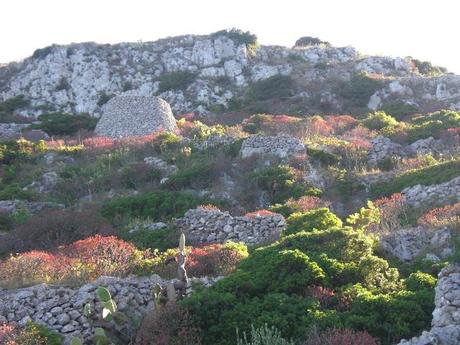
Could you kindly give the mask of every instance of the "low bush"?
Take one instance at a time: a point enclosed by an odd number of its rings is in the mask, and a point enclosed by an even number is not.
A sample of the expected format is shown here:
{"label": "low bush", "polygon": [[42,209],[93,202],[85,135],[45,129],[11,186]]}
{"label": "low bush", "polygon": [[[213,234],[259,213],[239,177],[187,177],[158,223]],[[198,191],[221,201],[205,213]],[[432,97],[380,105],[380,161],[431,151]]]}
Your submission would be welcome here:
{"label": "low bush", "polygon": [[255,82],[249,86],[247,93],[247,99],[251,101],[259,101],[283,98],[293,96],[293,83],[292,79],[288,76],[279,75],[275,75],[266,79]]}
{"label": "low bush", "polygon": [[87,114],[81,114],[75,115],[63,113],[48,113],[48,114],[39,115],[38,119],[42,122],[39,124],[35,124],[31,126],[31,128],[44,130],[48,135],[55,135],[59,136],[64,135],[72,135],[82,130],[93,131],[98,121],[98,119]]}
{"label": "low bush", "polygon": [[418,184],[424,185],[426,186],[446,182],[460,175],[460,160],[452,160],[422,169],[410,171],[394,178],[391,181],[372,184],[370,190],[371,196],[375,198],[384,196],[388,196],[394,193],[397,193],[408,187],[414,186]]}
{"label": "low bush", "polygon": [[296,198],[306,195],[318,196],[319,191],[306,185],[304,182],[297,179],[294,169],[286,165],[279,165],[277,166],[271,166],[254,172],[249,175],[249,181],[256,184],[261,189],[267,192],[270,200],[273,203],[281,203],[291,197]]}
{"label": "low bush", "polygon": [[439,228],[448,227],[454,230],[457,230],[460,234],[460,202],[453,204],[438,208],[434,208],[419,218],[417,222],[420,225],[429,228]]}
{"label": "low bush", "polygon": [[344,98],[354,106],[363,107],[367,106],[367,104],[370,98],[378,89],[382,87],[382,83],[378,80],[374,79],[363,73],[359,73],[352,76],[352,77],[349,81],[342,84],[337,88],[336,92]]}
{"label": "low bush", "polygon": [[132,196],[118,198],[111,200],[102,207],[101,213],[113,222],[119,224],[130,219],[136,218],[145,219],[149,218],[153,221],[163,221],[182,216],[188,210],[196,207],[207,202],[202,198],[197,197],[185,192],[158,191]]}
{"label": "low bush", "polygon": [[237,44],[244,44],[248,47],[254,46],[257,45],[257,36],[253,34],[248,31],[245,32],[239,29],[235,28],[230,28],[232,29],[229,29],[218,31],[210,35],[213,37],[224,36],[226,36],[231,39]]}
{"label": "low bush", "polygon": [[[227,275],[235,270],[238,263],[242,260],[248,257],[248,248],[242,243],[237,243],[229,241],[224,244],[207,244],[194,247],[186,247],[187,258],[186,267],[188,275],[192,277],[215,276]],[[154,259],[152,264],[151,269],[165,278],[174,278],[177,274],[177,265],[178,249],[174,248],[166,251]]]}
{"label": "low bush", "polygon": [[268,325],[265,325],[256,329],[254,326],[251,326],[251,330],[249,340],[247,334],[244,332],[241,339],[237,334],[237,345],[294,345],[294,343],[286,340],[280,336],[280,332],[273,326],[268,328]]}
{"label": "low bush", "polygon": [[42,325],[29,321],[25,327],[21,328],[11,324],[0,324],[0,344],[5,345],[62,345],[62,336]]}
{"label": "low bush", "polygon": [[163,229],[159,229],[154,231],[146,229],[145,230],[141,229],[136,231],[122,233],[120,236],[125,240],[133,244],[138,248],[143,249],[156,249],[160,251],[165,251],[169,249],[177,247],[177,239],[180,235],[178,229],[171,227],[167,227]]}
{"label": "low bush", "polygon": [[422,115],[412,118],[410,125],[411,125],[407,130],[407,134],[409,142],[413,142],[420,139],[431,137],[438,138],[442,135],[443,131],[452,128],[456,128],[460,127],[460,112],[449,110],[442,110],[426,115]]}
{"label": "low bush", "polygon": [[41,283],[79,284],[93,280],[103,275],[124,276],[131,273],[145,272],[149,264],[149,253],[137,250],[134,246],[112,236],[104,237],[98,235],[60,247],[53,252],[33,251],[12,256],[0,263],[0,279],[2,286],[10,288],[26,286]]}
{"label": "low bush", "polygon": [[4,254],[14,252],[21,252],[34,249],[50,249],[60,245],[67,244],[97,234],[102,234],[107,235],[113,233],[113,229],[108,221],[100,215],[98,209],[93,207],[81,210],[67,209],[62,210],[56,209],[45,210],[38,214],[29,217],[26,221],[16,225],[14,231],[9,234],[5,235],[4,239],[0,245],[0,254]]}
{"label": "low bush", "polygon": [[294,213],[289,216],[287,220],[287,227],[283,235],[289,235],[294,234],[300,231],[326,230],[330,228],[342,226],[342,221],[334,214],[327,208],[319,208],[304,212],[300,212]]}
{"label": "low bush", "polygon": [[366,119],[363,120],[362,123],[365,127],[371,130],[381,130],[387,127],[393,127],[397,125],[398,125],[398,121],[396,119],[382,111],[380,111],[369,114]]}
{"label": "low bush", "polygon": [[195,81],[196,77],[194,73],[187,71],[173,71],[175,72],[170,72],[162,74],[159,79],[159,92],[161,93],[170,90],[185,90],[189,85]]}
{"label": "low bush", "polygon": [[294,47],[304,47],[321,45],[330,46],[330,43],[325,41],[320,40],[319,38],[309,36],[306,36],[299,38],[295,43]]}
{"label": "low bush", "polygon": [[201,345],[201,333],[199,328],[195,326],[187,310],[174,302],[168,302],[146,316],[143,320],[136,336],[135,345],[148,345],[152,344],[159,345]]}
{"label": "low bush", "polygon": [[391,115],[393,117],[397,120],[401,120],[406,117],[414,114],[418,112],[419,110],[416,106],[402,102],[390,102],[381,107],[381,110],[387,114]]}
{"label": "low bush", "polygon": [[308,333],[306,341],[301,344],[304,345],[379,345],[379,341],[373,337],[366,331],[356,331],[352,329],[329,328],[323,331],[319,331],[315,328]]}
{"label": "low bush", "polygon": [[304,213],[314,209],[328,207],[330,206],[330,202],[323,200],[318,197],[314,196],[303,196],[302,198],[296,199],[291,198],[287,200],[284,204],[276,204],[270,208],[273,212],[280,213],[285,217],[287,217],[294,213],[300,212]]}

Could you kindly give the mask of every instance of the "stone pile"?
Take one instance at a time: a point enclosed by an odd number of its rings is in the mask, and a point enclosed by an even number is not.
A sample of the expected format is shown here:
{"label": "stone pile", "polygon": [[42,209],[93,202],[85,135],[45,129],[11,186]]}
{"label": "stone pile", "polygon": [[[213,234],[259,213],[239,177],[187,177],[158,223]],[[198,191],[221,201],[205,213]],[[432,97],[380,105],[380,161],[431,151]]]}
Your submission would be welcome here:
{"label": "stone pile", "polygon": [[[126,278],[102,277],[91,283],[75,288],[42,284],[26,288],[14,290],[0,290],[0,323],[15,323],[23,327],[30,320],[43,325],[65,336],[67,344],[72,336],[88,339],[94,334],[91,322],[83,313],[84,306],[88,303],[93,304],[95,312],[91,317],[94,321],[100,319],[102,307],[95,290],[100,286],[106,287],[110,292],[119,310],[133,319],[140,318],[148,311],[154,308],[152,289],[156,284],[164,285],[168,282],[162,280],[157,274],[149,277],[141,277],[131,276]],[[208,288],[222,277],[205,277],[201,278],[191,278],[186,293],[192,293],[192,284],[200,283]]]}
{"label": "stone pile", "polygon": [[29,213],[34,214],[46,209],[64,209],[65,205],[52,202],[32,202],[21,200],[0,200],[0,212],[11,213],[17,212],[21,210],[25,210]]}
{"label": "stone pile", "polygon": [[390,139],[383,136],[378,136],[371,141],[372,147],[368,153],[368,164],[372,166],[376,166],[380,162],[386,159],[396,156],[401,156],[405,155],[405,151],[401,145],[393,142]]}
{"label": "stone pile", "polygon": [[221,243],[229,240],[237,242],[243,242],[250,245],[269,243],[279,239],[281,233],[285,227],[285,220],[283,216],[279,214],[263,215],[251,217],[232,216],[227,212],[223,212],[219,210],[210,210],[199,207],[199,208],[190,210],[185,213],[184,217],[177,220],[176,224],[180,230],[184,232],[188,242],[196,244],[199,243],[210,243],[217,242]]}
{"label": "stone pile", "polygon": [[424,204],[433,204],[437,205],[449,203],[454,200],[460,201],[460,176],[441,184],[427,186],[419,185],[421,184],[406,188],[401,192],[405,197],[407,204],[416,207],[418,207]]}
{"label": "stone pile", "polygon": [[380,245],[381,249],[403,261],[411,261],[425,253],[425,259],[436,262],[446,258],[453,254],[453,234],[452,230],[448,228],[436,229],[427,229],[420,227],[408,228],[394,231],[380,239]]}
{"label": "stone pile", "polygon": [[287,157],[306,153],[306,149],[302,141],[296,138],[284,135],[276,136],[265,136],[255,135],[244,140],[240,151],[242,158],[247,158],[256,155],[273,155],[282,158],[287,158]]}
{"label": "stone pile", "polygon": [[111,98],[103,108],[103,114],[96,127],[95,132],[101,136],[115,138],[120,138],[130,136],[141,136],[148,135],[154,132],[162,130],[171,132],[177,130],[177,125],[169,104],[161,98],[155,97],[131,96],[122,95]]}
{"label": "stone pile", "polygon": [[440,272],[438,282],[435,291],[435,308],[433,312],[432,326],[431,330],[423,332],[421,336],[413,338],[410,340],[403,340],[397,345],[455,345],[460,344],[460,264],[456,263],[445,268]]}

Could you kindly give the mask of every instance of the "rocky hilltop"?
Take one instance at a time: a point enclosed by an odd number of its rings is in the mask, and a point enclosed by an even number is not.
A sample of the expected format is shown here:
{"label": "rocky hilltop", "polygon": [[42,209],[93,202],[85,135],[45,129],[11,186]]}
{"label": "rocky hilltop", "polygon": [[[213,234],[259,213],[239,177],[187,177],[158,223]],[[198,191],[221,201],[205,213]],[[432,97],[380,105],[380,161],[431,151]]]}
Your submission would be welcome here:
{"label": "rocky hilltop", "polygon": [[[265,80],[278,76],[285,76],[277,82],[286,83],[287,92],[283,96],[283,107],[278,111],[291,112],[343,112],[352,110],[354,106],[368,107],[375,110],[397,101],[415,107],[421,111],[433,111],[443,108],[460,109],[460,76],[446,73],[445,69],[434,67],[429,63],[409,58],[395,58],[380,56],[366,56],[359,53],[352,47],[334,47],[322,42],[305,42],[301,40],[292,48],[276,46],[257,46],[255,36],[233,30],[201,36],[188,35],[164,39],[152,42],[110,44],[83,43],[51,46],[38,50],[30,57],[22,61],[0,66],[0,101],[22,94],[31,101],[29,108],[21,110],[24,115],[38,115],[43,112],[54,111],[100,115],[102,105],[112,97],[123,93],[145,96],[156,95],[168,101],[175,113],[194,111],[203,114],[236,108],[247,101],[252,87]],[[365,91],[358,102],[349,99],[352,95],[346,93],[346,83],[356,81],[354,77],[360,73],[365,73],[378,83],[363,85]],[[273,98],[268,91],[265,98]]]}

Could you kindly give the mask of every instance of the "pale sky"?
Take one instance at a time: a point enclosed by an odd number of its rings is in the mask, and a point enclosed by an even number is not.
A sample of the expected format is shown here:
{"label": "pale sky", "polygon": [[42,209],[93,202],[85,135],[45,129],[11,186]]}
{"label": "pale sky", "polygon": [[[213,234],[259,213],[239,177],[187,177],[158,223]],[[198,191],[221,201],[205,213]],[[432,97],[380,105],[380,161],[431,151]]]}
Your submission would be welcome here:
{"label": "pale sky", "polygon": [[126,41],[150,41],[165,37],[186,34],[207,34],[226,28],[235,27],[255,33],[261,43],[292,46],[297,38],[304,36],[314,36],[338,46],[352,45],[363,53],[396,56],[410,56],[446,67],[453,72],[460,73],[460,0],[322,0],[318,1],[304,0],[255,1],[247,0],[127,0],[0,0],[0,62],[19,60],[32,54],[34,50],[54,43],[63,44],[74,42],[93,41],[101,43],[114,43]]}

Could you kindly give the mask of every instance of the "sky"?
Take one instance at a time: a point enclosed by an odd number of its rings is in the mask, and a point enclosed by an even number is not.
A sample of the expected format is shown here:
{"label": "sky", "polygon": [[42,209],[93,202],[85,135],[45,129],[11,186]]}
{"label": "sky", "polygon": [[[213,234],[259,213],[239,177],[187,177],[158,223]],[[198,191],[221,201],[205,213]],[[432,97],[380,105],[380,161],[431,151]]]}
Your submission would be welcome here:
{"label": "sky", "polygon": [[291,46],[300,36],[313,36],[329,42],[336,46],[353,46],[366,55],[410,56],[446,67],[452,72],[460,74],[460,46],[459,41],[460,27],[459,23],[460,1],[456,0],[295,0],[225,0],[4,0],[0,0],[0,62],[20,60],[31,55],[35,49],[44,47],[54,43],[61,44],[90,41],[102,43],[114,43],[130,41],[150,41],[166,37],[187,34],[208,34],[222,29],[234,27],[257,34],[260,44]]}

